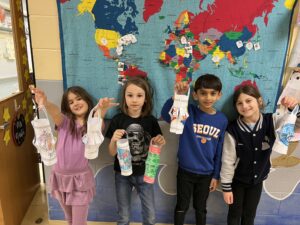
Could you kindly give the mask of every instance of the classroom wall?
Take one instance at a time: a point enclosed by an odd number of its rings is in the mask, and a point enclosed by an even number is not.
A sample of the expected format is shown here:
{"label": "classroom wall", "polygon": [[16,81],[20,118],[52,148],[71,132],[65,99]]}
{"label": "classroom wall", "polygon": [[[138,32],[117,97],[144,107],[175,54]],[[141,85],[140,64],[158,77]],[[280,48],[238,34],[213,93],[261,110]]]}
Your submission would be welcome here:
{"label": "classroom wall", "polygon": [[[31,29],[33,53],[37,85],[46,91],[51,101],[59,104],[63,91],[60,42],[59,37],[58,18],[56,1],[50,0],[28,0]],[[275,181],[271,175],[271,183],[266,183],[267,187],[277,187],[274,189],[265,189],[258,210],[256,224],[276,224],[280,225],[287,224],[293,225],[299,224],[300,214],[300,209],[297,203],[300,199],[300,189],[297,185],[299,180],[296,174],[300,174],[300,166],[296,165],[282,169],[284,179],[278,178],[278,174],[275,170]],[[169,127],[166,123],[160,122],[168,143],[161,156],[161,166],[158,181],[155,185],[157,209],[157,216],[161,222],[171,223],[173,214],[173,209],[176,199],[176,172],[177,168],[176,157],[178,138],[177,136],[168,132]],[[112,166],[113,158],[108,155],[107,148],[108,144],[106,140],[100,149],[99,157],[91,162],[91,166],[95,174],[97,185],[97,194],[94,201],[90,207],[89,220],[96,221],[115,221],[116,215],[116,209],[114,191],[114,187],[113,170]],[[227,207],[223,201],[221,192],[217,191],[210,196],[208,203],[208,223],[217,225],[226,224],[226,217]],[[57,202],[48,195],[49,199],[49,218],[55,220],[59,220],[63,219],[63,214]],[[137,210],[140,206],[136,194],[134,194],[133,201],[133,220],[140,221],[140,214]],[[187,217],[187,222],[194,223],[194,215],[192,210],[190,210]],[[300,145],[296,145],[293,152],[299,152]],[[46,179],[48,179],[50,168],[46,168]],[[299,158],[298,153],[294,153],[294,157]]]}

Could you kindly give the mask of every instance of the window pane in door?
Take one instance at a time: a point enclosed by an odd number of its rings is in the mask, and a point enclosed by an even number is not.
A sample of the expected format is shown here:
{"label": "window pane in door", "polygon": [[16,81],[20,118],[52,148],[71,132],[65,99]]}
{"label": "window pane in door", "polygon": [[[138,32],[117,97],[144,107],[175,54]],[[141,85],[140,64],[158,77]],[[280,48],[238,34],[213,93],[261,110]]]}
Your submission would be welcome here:
{"label": "window pane in door", "polygon": [[16,57],[14,45],[13,34],[11,15],[9,0],[0,0],[0,100],[11,96],[19,92],[20,90],[19,86],[19,82],[17,70]]}

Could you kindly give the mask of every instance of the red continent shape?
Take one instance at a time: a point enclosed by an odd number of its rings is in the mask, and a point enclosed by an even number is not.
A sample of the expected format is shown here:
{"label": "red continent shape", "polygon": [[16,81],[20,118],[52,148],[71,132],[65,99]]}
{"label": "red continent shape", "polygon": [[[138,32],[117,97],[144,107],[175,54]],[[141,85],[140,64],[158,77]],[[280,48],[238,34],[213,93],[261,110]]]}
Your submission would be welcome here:
{"label": "red continent shape", "polygon": [[150,0],[145,0],[144,5],[143,18],[146,23],[150,17],[155,14],[159,12],[160,12],[161,8],[161,7],[163,4],[163,0],[154,0],[156,1]]}
{"label": "red continent shape", "polygon": [[260,17],[264,17],[264,22],[267,26],[268,20],[268,16],[272,11],[274,7],[274,3],[279,1],[277,0],[242,0],[244,1],[236,0],[215,0],[212,4],[208,5],[207,10],[196,15],[190,22],[190,28],[191,32],[195,34],[195,38],[198,39],[199,38],[199,34],[207,32],[207,29],[214,28],[223,33],[225,32],[232,31],[240,32],[245,26],[254,36],[257,31],[257,27],[254,23],[255,18]]}
{"label": "red continent shape", "polygon": [[140,76],[144,78],[147,77],[147,73],[143,71],[138,69],[138,67],[133,66],[129,66],[129,68],[128,69],[124,71],[124,75],[129,76],[129,77]]}

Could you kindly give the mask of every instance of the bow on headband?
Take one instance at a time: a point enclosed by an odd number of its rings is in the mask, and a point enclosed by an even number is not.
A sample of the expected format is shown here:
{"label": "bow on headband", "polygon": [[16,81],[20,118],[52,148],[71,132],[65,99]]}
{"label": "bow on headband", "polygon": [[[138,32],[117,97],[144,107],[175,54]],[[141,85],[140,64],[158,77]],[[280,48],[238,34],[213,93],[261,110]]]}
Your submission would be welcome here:
{"label": "bow on headband", "polygon": [[236,91],[242,87],[247,86],[251,86],[258,90],[258,88],[255,81],[252,82],[251,80],[246,80],[244,81],[240,84],[234,87],[234,91]]}

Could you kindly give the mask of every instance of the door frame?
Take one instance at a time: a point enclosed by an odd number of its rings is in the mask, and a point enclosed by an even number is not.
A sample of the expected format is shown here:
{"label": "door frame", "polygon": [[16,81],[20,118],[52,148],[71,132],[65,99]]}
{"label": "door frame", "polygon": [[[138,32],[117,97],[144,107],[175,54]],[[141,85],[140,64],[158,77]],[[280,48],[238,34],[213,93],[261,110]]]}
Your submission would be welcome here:
{"label": "door frame", "polygon": [[[20,92],[4,99],[0,101],[0,126],[6,122],[8,125],[4,129],[0,129],[0,204],[0,225],[20,225],[40,183],[38,154],[32,144],[33,134],[33,130],[30,122],[33,116],[32,97],[28,86],[33,83],[32,77],[30,77],[27,52],[23,13],[22,0],[10,0],[10,8],[12,23],[12,30],[14,42],[14,47],[16,54],[16,62],[19,85]],[[26,133],[24,141],[21,145],[15,144],[12,137],[12,124],[15,118],[21,114],[25,115],[26,121]],[[6,133],[10,138],[9,142],[4,141]],[[5,110],[10,115],[5,117]],[[1,222],[1,212],[4,215]]]}

